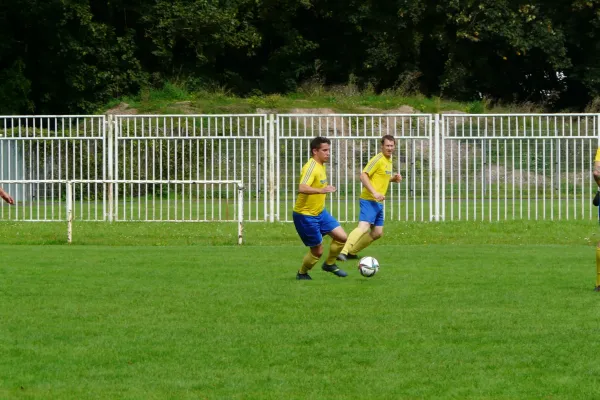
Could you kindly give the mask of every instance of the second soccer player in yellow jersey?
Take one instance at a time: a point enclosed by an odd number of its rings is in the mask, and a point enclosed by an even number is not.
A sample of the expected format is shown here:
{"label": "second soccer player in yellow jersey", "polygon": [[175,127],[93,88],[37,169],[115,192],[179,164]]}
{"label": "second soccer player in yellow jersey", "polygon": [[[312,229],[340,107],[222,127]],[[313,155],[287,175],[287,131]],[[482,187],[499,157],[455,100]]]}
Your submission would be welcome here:
{"label": "second soccer player in yellow jersey", "polygon": [[358,252],[370,245],[373,241],[379,239],[383,234],[384,215],[383,204],[390,182],[401,183],[402,177],[399,173],[393,174],[392,163],[392,156],[395,150],[395,138],[391,135],[384,135],[381,140],[381,152],[371,158],[359,176],[363,186],[360,198],[360,213],[358,226],[350,234],[343,249],[337,258],[342,261],[358,258]]}

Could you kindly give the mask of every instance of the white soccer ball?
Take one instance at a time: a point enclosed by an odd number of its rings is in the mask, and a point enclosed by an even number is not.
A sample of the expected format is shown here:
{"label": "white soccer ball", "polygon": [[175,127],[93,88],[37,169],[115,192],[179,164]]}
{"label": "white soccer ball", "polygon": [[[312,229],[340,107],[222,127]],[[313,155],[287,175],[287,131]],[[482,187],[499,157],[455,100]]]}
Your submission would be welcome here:
{"label": "white soccer ball", "polygon": [[378,272],[379,268],[379,264],[378,260],[372,257],[368,256],[360,259],[358,266],[359,271],[362,276],[369,277],[374,276]]}

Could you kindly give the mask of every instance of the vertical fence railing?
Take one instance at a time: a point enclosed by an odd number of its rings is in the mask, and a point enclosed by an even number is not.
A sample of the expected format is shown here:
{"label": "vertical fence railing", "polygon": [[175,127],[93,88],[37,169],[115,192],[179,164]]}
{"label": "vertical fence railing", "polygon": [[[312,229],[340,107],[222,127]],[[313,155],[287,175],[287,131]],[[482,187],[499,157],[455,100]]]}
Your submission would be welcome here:
{"label": "vertical fence railing", "polygon": [[277,186],[275,202],[277,219],[281,221],[291,221],[293,208],[297,193],[298,180],[302,166],[310,157],[310,141],[317,136],[326,136],[332,141],[330,161],[326,166],[329,182],[338,189],[327,198],[327,209],[340,221],[356,221],[359,213],[359,199],[362,188],[359,178],[361,172],[368,160],[380,151],[380,140],[383,135],[390,134],[396,138],[396,151],[393,157],[393,167],[395,172],[400,172],[405,180],[400,184],[390,184],[384,207],[386,218],[393,220],[430,220],[432,216],[431,204],[433,197],[432,175],[433,159],[433,138],[431,128],[431,114],[328,114],[279,114],[277,118],[276,151],[274,155],[276,168],[275,181]]}
{"label": "vertical fence railing", "polygon": [[226,221],[235,219],[236,193],[231,186],[220,184],[202,185],[178,183],[144,183],[140,181],[182,181],[186,180],[241,181],[245,189],[242,195],[247,196],[244,213],[246,221],[263,221],[267,219],[268,190],[266,115],[253,114],[249,115],[138,115],[116,116],[115,126],[113,174],[116,180],[138,182],[114,184],[114,220],[169,221]]}
{"label": "vertical fence railing", "polygon": [[591,168],[599,137],[598,114],[512,114],[488,115],[442,115],[442,146],[441,159],[443,175],[442,182],[442,218],[448,220],[488,220],[589,219],[595,216],[590,197],[595,189],[591,176]]}

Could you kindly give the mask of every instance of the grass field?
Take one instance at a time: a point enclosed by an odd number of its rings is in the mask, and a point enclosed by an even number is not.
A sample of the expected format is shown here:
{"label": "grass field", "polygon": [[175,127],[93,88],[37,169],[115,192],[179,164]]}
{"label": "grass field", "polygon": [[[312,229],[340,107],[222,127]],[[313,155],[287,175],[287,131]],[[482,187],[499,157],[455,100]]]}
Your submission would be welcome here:
{"label": "grass field", "polygon": [[[383,266],[376,276],[369,279],[360,276],[352,263],[339,264],[350,272],[349,278],[338,278],[316,269],[310,282],[294,280],[295,272],[305,251],[291,224],[245,224],[246,244],[237,247],[234,223],[165,224],[155,223],[76,223],[73,245],[66,245],[66,224],[1,222],[0,309],[0,399],[463,399],[595,399],[600,381],[600,367],[595,356],[599,351],[600,294],[593,291],[595,276],[594,245],[600,238],[597,224],[589,221],[500,222],[388,223],[385,237],[363,253],[377,257]],[[348,232],[354,224],[343,224]]]}

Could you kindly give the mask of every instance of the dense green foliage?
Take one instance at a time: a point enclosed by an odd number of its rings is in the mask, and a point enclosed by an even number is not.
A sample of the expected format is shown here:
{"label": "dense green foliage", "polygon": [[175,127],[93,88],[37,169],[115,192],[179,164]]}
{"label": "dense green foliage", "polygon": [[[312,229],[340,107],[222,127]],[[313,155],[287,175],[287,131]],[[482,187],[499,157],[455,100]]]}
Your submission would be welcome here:
{"label": "dense green foliage", "polygon": [[355,1],[341,2],[326,0],[115,0],[104,2],[85,0],[14,0],[0,3],[0,114],[89,112],[113,98],[135,94],[144,88],[161,87],[166,80],[180,80],[191,90],[225,87],[240,95],[289,92],[308,82],[329,86],[349,83],[378,92],[389,89],[468,101],[486,98],[492,101],[543,103],[551,109],[583,109],[600,92],[600,71],[597,67],[600,56],[600,0],[583,0],[532,2],[514,0],[450,1],[441,3],[428,0]]}

